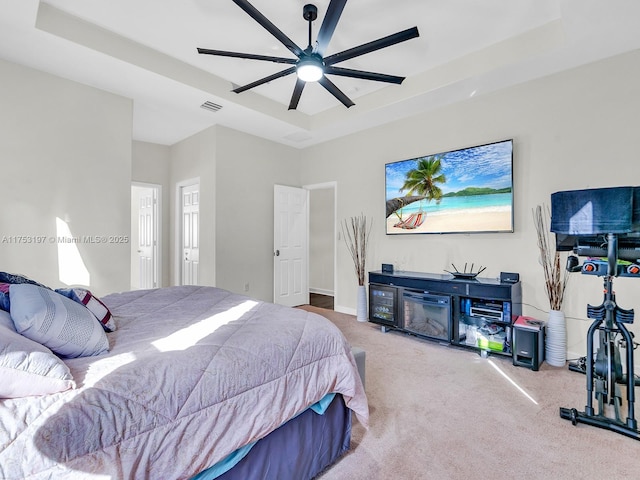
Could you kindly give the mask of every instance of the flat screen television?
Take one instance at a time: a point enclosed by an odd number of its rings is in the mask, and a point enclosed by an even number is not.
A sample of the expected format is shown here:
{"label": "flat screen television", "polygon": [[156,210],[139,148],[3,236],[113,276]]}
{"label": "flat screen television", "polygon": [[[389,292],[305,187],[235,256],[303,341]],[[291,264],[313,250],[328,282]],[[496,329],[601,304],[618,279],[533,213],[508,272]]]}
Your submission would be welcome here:
{"label": "flat screen television", "polygon": [[513,232],[513,139],[440,153],[385,164],[386,214],[386,233],[390,235],[464,233]]}

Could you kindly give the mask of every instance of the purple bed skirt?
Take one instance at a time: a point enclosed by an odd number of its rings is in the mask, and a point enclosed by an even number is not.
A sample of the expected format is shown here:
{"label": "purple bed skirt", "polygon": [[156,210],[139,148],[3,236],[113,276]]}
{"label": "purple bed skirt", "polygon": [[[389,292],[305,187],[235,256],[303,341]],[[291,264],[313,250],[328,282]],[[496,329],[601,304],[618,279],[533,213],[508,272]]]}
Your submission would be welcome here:
{"label": "purple bed skirt", "polygon": [[294,479],[298,480],[313,479],[331,465],[349,449],[351,436],[351,412],[345,405],[341,395],[336,395],[324,414],[320,415],[309,409],[286,423],[258,442],[243,459],[230,470],[219,476],[216,480],[275,480]]}

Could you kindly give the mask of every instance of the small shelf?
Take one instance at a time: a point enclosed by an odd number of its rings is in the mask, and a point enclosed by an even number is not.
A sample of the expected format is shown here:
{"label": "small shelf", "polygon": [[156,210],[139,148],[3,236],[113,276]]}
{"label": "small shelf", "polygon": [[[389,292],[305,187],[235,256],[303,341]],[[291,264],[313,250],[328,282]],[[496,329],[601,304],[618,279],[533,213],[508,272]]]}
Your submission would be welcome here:
{"label": "small shelf", "polygon": [[460,316],[458,324],[458,337],[454,339],[454,343],[471,347],[475,347],[497,353],[511,354],[511,322],[499,321],[476,316],[468,316],[464,314]]}
{"label": "small shelf", "polygon": [[490,352],[511,355],[512,333],[511,329],[512,321],[512,301],[472,297],[459,297],[459,308],[457,336],[454,334],[453,343],[485,350]]}

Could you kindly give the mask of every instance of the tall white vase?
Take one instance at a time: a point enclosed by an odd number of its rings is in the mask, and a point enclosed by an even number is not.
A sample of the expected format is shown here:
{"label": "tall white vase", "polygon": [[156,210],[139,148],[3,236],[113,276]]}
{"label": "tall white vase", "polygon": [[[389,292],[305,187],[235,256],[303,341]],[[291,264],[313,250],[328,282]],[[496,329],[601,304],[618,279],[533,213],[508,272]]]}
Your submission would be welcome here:
{"label": "tall white vase", "polygon": [[549,365],[557,367],[564,367],[566,362],[566,325],[565,316],[562,311],[554,310],[550,310],[548,320],[546,327],[545,352],[545,360]]}
{"label": "tall white vase", "polygon": [[368,321],[367,308],[367,303],[366,286],[359,284],[357,292],[357,315],[356,317],[358,321],[363,322]]}

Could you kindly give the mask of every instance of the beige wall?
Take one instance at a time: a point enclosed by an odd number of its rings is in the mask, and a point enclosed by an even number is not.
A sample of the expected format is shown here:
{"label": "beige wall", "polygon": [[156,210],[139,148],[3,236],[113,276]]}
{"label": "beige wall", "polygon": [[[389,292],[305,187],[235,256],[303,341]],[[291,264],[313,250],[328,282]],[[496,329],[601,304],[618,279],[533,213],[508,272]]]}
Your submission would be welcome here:
{"label": "beige wall", "polygon": [[[54,288],[65,286],[65,281],[85,284],[98,295],[129,288],[130,183],[131,165],[132,102],[127,99],[50,75],[0,60],[0,174],[2,178],[4,206],[0,212],[0,234],[5,240],[0,247],[0,270],[24,274]],[[107,237],[107,243],[89,243],[84,239],[65,249],[71,250],[72,260],[61,261],[59,246],[56,217],[66,223],[73,237]],[[15,236],[25,236],[31,243],[11,243]],[[87,282],[81,274],[83,265],[89,276]],[[43,238],[44,243],[32,243]]]}
{"label": "beige wall", "polygon": [[[306,184],[335,180],[338,184],[338,220],[362,213],[375,219],[368,269],[379,269],[382,262],[399,265],[408,270],[442,273],[452,263],[474,262],[487,267],[484,276],[497,277],[501,271],[519,272],[523,285],[524,314],[545,319],[549,306],[543,290],[543,275],[539,260],[531,211],[536,205],[550,202],[550,194],[558,190],[623,185],[640,185],[640,170],[637,166],[640,137],[637,133],[640,98],[636,87],[640,82],[640,51],[629,54],[476,98],[429,113],[326,143],[306,150],[301,180]],[[384,163],[500,140],[514,138],[515,232],[499,234],[386,236],[384,232]],[[570,280],[565,308],[568,326],[568,349],[570,355],[584,355],[586,330],[590,322],[586,318],[586,303],[599,304],[602,300],[601,278],[574,274]],[[336,296],[336,310],[353,311],[356,303],[356,278],[344,244],[339,242]],[[620,306],[638,309],[640,281],[622,278],[615,281]],[[631,328],[640,333],[636,323]]]}
{"label": "beige wall", "polygon": [[176,251],[179,247],[179,242],[176,234],[180,225],[177,218],[178,206],[177,199],[178,185],[182,182],[198,179],[200,184],[199,233],[200,249],[198,283],[202,285],[216,286],[216,191],[217,187],[216,170],[216,158],[217,138],[216,127],[211,127],[180,142],[170,147],[170,205],[168,209],[171,235],[169,255],[171,259],[169,267],[171,272],[171,285],[178,284],[179,268]]}
{"label": "beige wall", "polygon": [[[215,199],[217,224],[216,239],[216,283],[219,287],[242,293],[264,300],[273,301],[273,290],[274,184],[300,186],[300,165],[301,151],[227,128],[219,127],[216,160],[216,195]],[[245,293],[245,286],[248,282],[250,288]]]}

